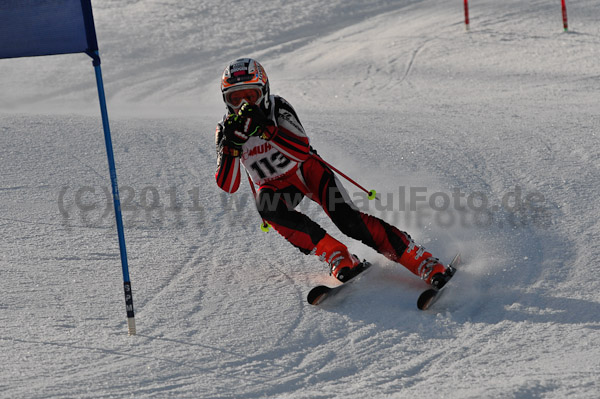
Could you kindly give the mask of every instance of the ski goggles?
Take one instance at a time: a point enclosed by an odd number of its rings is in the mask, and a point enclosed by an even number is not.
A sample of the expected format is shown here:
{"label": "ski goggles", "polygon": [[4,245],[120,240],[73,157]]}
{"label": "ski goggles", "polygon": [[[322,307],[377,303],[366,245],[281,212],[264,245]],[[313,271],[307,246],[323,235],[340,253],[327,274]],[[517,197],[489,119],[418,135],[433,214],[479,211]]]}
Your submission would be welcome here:
{"label": "ski goggles", "polygon": [[240,108],[244,101],[252,105],[259,103],[263,96],[261,89],[256,87],[252,87],[250,88],[242,88],[235,90],[228,91],[225,95],[225,101],[230,107],[235,109]]}

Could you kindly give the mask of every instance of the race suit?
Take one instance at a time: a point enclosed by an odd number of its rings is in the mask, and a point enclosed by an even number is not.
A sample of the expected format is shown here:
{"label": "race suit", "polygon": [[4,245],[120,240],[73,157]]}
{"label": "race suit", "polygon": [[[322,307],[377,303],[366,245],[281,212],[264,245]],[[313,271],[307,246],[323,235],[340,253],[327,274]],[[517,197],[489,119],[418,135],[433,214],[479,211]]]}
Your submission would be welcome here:
{"label": "race suit", "polygon": [[[380,219],[359,211],[333,172],[314,151],[294,109],[286,100],[278,96],[271,96],[268,117],[274,124],[272,139],[267,141],[259,137],[250,137],[242,148],[240,157],[231,155],[224,149],[223,134],[225,117],[217,124],[216,135],[217,162],[216,181],[220,188],[229,193],[235,192],[239,187],[242,173],[240,162],[257,188],[256,193],[256,204],[261,217],[293,245],[305,254],[314,253],[317,244],[327,233],[322,227],[295,208],[305,196],[319,204],[343,234],[362,242],[392,260],[403,264],[414,273],[425,279],[419,265],[403,260],[414,257],[405,255],[401,262],[402,255],[410,252],[416,246],[408,234]],[[416,250],[420,264],[419,254]]]}

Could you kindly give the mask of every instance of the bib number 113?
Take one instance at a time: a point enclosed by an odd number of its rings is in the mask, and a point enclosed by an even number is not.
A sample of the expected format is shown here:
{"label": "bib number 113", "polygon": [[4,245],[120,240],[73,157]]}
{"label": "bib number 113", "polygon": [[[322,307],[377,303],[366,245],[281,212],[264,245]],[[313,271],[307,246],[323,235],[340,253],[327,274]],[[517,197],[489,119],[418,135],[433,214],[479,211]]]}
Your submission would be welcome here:
{"label": "bib number 113", "polygon": [[269,157],[262,158],[257,161],[253,162],[249,167],[256,172],[261,179],[263,179],[274,175],[281,169],[285,168],[291,161],[279,152],[275,152]]}

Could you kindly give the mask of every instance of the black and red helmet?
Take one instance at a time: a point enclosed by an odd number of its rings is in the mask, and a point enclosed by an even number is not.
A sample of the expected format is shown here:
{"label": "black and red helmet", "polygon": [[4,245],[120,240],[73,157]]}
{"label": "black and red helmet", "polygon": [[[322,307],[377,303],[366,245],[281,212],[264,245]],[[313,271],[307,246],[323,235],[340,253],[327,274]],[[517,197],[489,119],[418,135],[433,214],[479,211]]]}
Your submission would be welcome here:
{"label": "black and red helmet", "polygon": [[266,111],[269,107],[269,96],[270,94],[268,78],[261,64],[251,58],[241,58],[229,63],[225,69],[221,81],[221,90],[223,97],[225,103],[231,112],[238,110],[244,102],[257,105]]}

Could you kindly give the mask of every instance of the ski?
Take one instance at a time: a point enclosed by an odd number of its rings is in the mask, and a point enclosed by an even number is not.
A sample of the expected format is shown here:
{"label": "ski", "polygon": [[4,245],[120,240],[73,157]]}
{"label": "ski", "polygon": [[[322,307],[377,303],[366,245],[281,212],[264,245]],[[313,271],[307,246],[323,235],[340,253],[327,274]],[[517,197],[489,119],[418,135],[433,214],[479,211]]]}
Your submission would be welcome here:
{"label": "ski", "polygon": [[314,305],[319,305],[328,298],[336,296],[351,284],[358,280],[366,274],[365,272],[371,267],[371,263],[364,261],[358,267],[362,268],[359,274],[347,281],[337,286],[333,287],[322,285],[317,286],[310,290],[307,296],[307,300],[309,304]]}
{"label": "ski", "polygon": [[430,308],[434,303],[438,301],[445,291],[456,271],[459,265],[461,260],[459,252],[449,264],[447,269],[450,273],[450,278],[443,287],[439,289],[432,288],[428,289],[421,293],[417,301],[417,305],[418,309],[422,310],[426,310]]}

